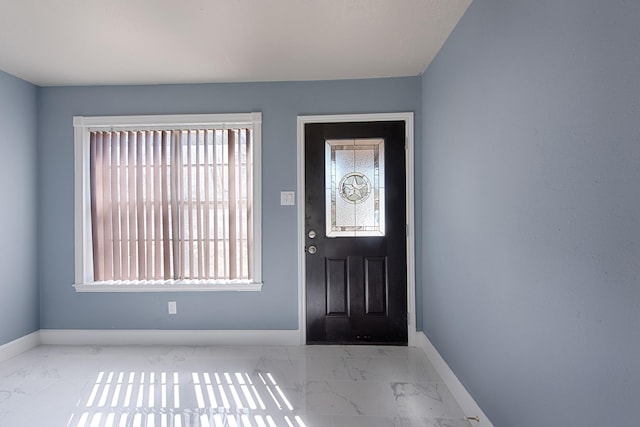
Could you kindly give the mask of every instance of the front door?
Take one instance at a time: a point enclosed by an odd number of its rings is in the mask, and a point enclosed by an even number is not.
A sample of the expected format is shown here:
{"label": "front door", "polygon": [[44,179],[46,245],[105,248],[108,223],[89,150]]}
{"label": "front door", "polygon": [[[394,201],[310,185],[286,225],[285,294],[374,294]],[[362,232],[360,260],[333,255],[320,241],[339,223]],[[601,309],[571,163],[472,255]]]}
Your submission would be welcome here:
{"label": "front door", "polygon": [[307,343],[380,343],[406,345],[408,336],[407,317],[407,284],[405,160],[405,121],[385,121],[380,122],[326,123],[307,123],[304,128],[305,148],[305,199],[306,331]]}

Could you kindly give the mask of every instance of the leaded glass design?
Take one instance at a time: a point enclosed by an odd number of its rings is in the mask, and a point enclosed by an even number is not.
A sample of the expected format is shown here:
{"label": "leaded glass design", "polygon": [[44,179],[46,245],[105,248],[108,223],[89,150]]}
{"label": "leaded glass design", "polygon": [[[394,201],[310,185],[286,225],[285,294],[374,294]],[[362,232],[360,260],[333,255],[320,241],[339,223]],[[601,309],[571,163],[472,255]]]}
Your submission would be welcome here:
{"label": "leaded glass design", "polygon": [[384,139],[378,139],[351,139],[327,140],[325,144],[325,182],[326,204],[326,237],[350,237],[385,236]]}

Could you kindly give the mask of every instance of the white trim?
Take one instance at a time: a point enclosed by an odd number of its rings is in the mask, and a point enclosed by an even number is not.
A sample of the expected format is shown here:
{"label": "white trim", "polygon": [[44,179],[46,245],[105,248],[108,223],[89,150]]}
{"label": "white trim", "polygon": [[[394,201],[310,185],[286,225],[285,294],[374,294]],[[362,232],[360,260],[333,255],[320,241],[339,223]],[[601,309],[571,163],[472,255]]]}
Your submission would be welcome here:
{"label": "white trim", "polygon": [[0,363],[10,359],[34,348],[40,345],[40,331],[36,331],[34,332],[4,344],[0,346]]}
{"label": "white trim", "polygon": [[228,345],[299,345],[298,330],[66,330],[44,329],[39,332],[42,345],[190,345],[195,346]]}
{"label": "white trim", "polygon": [[253,124],[253,137],[254,143],[252,148],[253,164],[253,203],[252,207],[253,211],[253,239],[254,243],[253,248],[253,281],[256,283],[262,283],[262,143],[262,113],[258,112],[254,112],[250,114],[251,120]]}
{"label": "white trim", "polygon": [[[262,291],[262,156],[261,151],[262,141],[262,113],[258,112],[232,114],[206,114],[107,116],[73,116],[74,136],[74,188],[75,278],[74,287],[77,292],[138,292],[213,291]],[[176,281],[174,286],[168,282],[155,282],[142,286],[124,281],[113,284],[96,283],[93,281],[92,240],[90,219],[89,146],[89,131],[97,130],[128,129],[181,129],[200,128],[204,126],[221,129],[238,126],[250,126],[253,130],[253,222],[253,283],[239,285],[231,281],[224,283],[209,282],[197,285]]]}
{"label": "white trim", "polygon": [[74,117],[74,213],[75,217],[74,224],[75,248],[75,283],[84,283],[91,282],[93,278],[92,257],[92,252],[90,249],[92,246],[92,229],[89,219],[91,215],[90,211],[89,162],[84,160],[89,158],[89,153],[88,149],[89,131],[86,127],[75,125],[81,121],[82,117]]}
{"label": "white trim", "polygon": [[231,281],[223,283],[211,283],[203,281],[199,285],[198,281],[176,281],[170,280],[163,282],[157,282],[153,281],[149,284],[145,284],[132,282],[96,282],[88,284],[74,284],[75,292],[199,292],[222,291],[262,291],[262,283],[234,283]]}
{"label": "white trim", "polygon": [[478,405],[444,360],[437,350],[422,331],[416,334],[417,342],[417,346],[421,348],[426,353],[427,357],[443,380],[455,399],[457,401],[466,417],[478,417],[480,421],[472,424],[482,427],[492,427],[494,426]]}
{"label": "white trim", "polygon": [[188,114],[166,115],[144,115],[110,116],[74,116],[73,121],[73,126],[77,128],[89,128],[97,130],[109,130],[123,128],[135,130],[138,129],[175,129],[176,127],[181,129],[198,128],[205,126],[210,127],[214,123],[222,123],[218,126],[214,125],[213,128],[225,128],[224,124],[228,126],[246,125],[253,123],[261,124],[262,120],[260,111],[250,113],[224,114]]}
{"label": "white trim", "polygon": [[306,314],[305,263],[304,251],[305,241],[305,185],[304,178],[305,174],[304,163],[304,125],[308,123],[362,122],[381,121],[404,121],[406,138],[406,188],[407,248],[407,288],[408,346],[415,346],[416,338],[415,293],[415,253],[414,212],[414,114],[410,112],[396,113],[361,114],[302,116],[297,117],[297,160],[298,214],[298,319],[301,345],[306,343]]}
{"label": "white trim", "polygon": [[408,113],[405,119],[406,145],[406,214],[407,222],[406,226],[407,238],[407,286],[408,346],[416,346],[416,305],[415,288],[416,284],[415,277],[415,215],[414,210],[415,198],[414,175],[415,162],[414,153],[414,117],[413,113]]}

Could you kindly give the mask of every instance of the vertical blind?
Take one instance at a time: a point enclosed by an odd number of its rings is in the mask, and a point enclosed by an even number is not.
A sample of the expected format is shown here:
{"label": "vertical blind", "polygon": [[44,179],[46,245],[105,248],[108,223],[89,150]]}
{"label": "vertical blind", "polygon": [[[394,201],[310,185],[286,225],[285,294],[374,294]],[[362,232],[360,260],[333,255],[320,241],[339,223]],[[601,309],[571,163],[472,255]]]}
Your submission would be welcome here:
{"label": "vertical blind", "polygon": [[91,217],[94,281],[171,280],[199,279],[214,280],[251,280],[253,247],[252,188],[252,130],[248,128],[229,129],[90,131],[90,167]]}

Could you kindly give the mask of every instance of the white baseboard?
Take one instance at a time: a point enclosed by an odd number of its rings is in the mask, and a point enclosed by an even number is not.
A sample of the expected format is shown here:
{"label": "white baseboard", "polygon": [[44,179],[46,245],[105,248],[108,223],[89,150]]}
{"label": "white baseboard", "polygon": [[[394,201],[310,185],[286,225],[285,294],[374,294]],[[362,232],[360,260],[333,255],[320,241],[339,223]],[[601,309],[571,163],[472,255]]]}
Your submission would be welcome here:
{"label": "white baseboard", "polygon": [[40,333],[40,344],[59,345],[300,345],[300,332],[296,330],[66,330],[42,329]]}
{"label": "white baseboard", "polygon": [[429,360],[443,380],[463,411],[466,417],[479,417],[479,422],[472,421],[472,425],[482,427],[494,427],[491,422],[481,409],[450,368],[436,349],[423,332],[417,332],[416,337],[416,346],[422,348]]}
{"label": "white baseboard", "polygon": [[12,358],[22,353],[32,349],[40,345],[40,331],[36,331],[32,333],[24,336],[0,346],[0,363]]}

